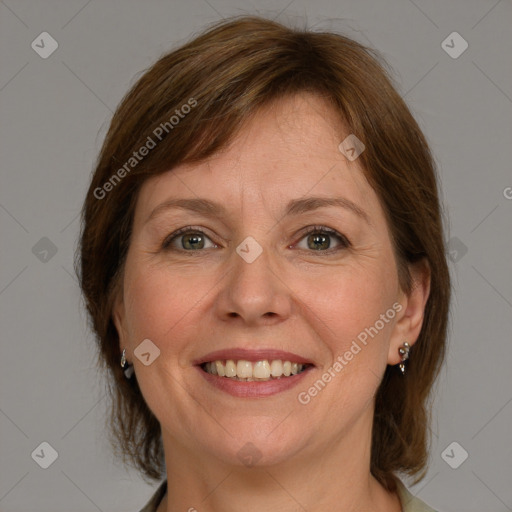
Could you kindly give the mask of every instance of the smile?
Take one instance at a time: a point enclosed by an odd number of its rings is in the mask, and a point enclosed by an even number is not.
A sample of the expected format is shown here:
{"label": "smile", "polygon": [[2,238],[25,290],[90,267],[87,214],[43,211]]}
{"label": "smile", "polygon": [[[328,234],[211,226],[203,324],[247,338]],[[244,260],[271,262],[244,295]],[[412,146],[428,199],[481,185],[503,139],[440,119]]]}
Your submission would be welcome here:
{"label": "smile", "polygon": [[298,385],[316,366],[314,361],[304,356],[286,351],[267,348],[253,349],[237,347],[212,352],[192,361],[202,378],[213,388],[239,398],[263,398],[282,393]]}
{"label": "smile", "polygon": [[248,382],[267,381],[296,375],[304,371],[310,365],[290,361],[277,359],[271,360],[261,360],[252,362],[243,359],[237,360],[227,359],[229,360],[218,360],[202,363],[201,368],[208,374],[235,380]]}

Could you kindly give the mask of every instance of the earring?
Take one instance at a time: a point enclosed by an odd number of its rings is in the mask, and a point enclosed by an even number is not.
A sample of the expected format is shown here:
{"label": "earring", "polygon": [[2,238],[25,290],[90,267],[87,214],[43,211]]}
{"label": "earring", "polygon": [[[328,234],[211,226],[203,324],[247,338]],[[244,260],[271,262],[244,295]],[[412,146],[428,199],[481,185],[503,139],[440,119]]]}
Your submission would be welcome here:
{"label": "earring", "polygon": [[131,365],[127,364],[126,353],[126,349],[123,349],[122,355],[121,357],[121,361],[120,365],[124,370],[124,374],[127,379],[131,378],[134,372],[133,365]]}
{"label": "earring", "polygon": [[402,373],[402,375],[405,375],[405,361],[409,358],[409,354],[410,346],[407,341],[403,343],[403,344],[398,350],[401,357],[401,362],[399,363],[399,367]]}

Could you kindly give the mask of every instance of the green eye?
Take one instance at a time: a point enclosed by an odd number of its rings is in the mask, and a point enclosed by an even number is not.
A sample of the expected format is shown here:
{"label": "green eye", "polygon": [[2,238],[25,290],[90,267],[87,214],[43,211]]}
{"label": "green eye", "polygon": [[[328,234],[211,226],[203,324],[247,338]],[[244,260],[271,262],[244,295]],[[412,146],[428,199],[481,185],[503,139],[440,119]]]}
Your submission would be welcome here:
{"label": "green eye", "polygon": [[[350,247],[350,242],[345,236],[330,228],[319,226],[315,226],[304,235],[296,246],[296,248],[318,252],[328,252],[340,250],[344,248]],[[198,229],[192,229],[189,227],[185,227],[171,234],[162,244],[162,249],[191,252],[218,247],[204,232]]]}
{"label": "green eye", "polygon": [[217,247],[206,234],[199,230],[193,230],[189,228],[184,228],[175,232],[166,239],[162,245],[163,249],[171,250],[171,249],[187,251],[194,251],[209,248]]}
{"label": "green eye", "polygon": [[329,235],[319,234],[310,234],[307,238],[308,248],[315,250],[323,250],[329,248],[331,243]]}
{"label": "green eye", "polygon": [[[336,231],[325,227],[315,227],[306,234],[297,245],[298,248],[303,249],[324,252],[330,249],[332,250],[336,250],[349,247],[350,243],[347,238]],[[336,240],[335,245],[338,245],[332,248],[334,238]]]}
{"label": "green eye", "polygon": [[181,239],[182,239],[181,244],[183,249],[191,249],[195,250],[204,248],[205,243],[204,236],[200,234],[194,233],[192,234],[187,234],[182,236]]}

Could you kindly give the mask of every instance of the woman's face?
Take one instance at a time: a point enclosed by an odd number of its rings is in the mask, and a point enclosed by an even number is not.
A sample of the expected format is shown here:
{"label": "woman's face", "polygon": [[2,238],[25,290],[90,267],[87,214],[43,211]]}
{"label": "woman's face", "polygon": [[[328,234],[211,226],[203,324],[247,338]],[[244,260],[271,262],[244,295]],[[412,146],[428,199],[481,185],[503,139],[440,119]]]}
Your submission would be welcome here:
{"label": "woman's face", "polygon": [[[207,460],[209,456],[233,465],[247,463],[246,454],[263,465],[313,456],[357,432],[369,435],[373,414],[374,396],[387,365],[399,363],[399,344],[419,330],[408,318],[408,299],[400,290],[390,236],[378,198],[355,161],[349,162],[337,147],[347,135],[330,106],[314,95],[305,94],[285,99],[260,111],[250,120],[230,147],[201,164],[183,165],[145,182],[138,198],[121,293],[113,311],[121,342],[133,367],[146,402],[162,425],[164,441]],[[236,372],[244,381],[218,374]],[[305,365],[302,373],[284,375],[301,369],[290,362]],[[245,381],[247,375],[266,379]],[[206,366],[200,363],[220,361]]]}

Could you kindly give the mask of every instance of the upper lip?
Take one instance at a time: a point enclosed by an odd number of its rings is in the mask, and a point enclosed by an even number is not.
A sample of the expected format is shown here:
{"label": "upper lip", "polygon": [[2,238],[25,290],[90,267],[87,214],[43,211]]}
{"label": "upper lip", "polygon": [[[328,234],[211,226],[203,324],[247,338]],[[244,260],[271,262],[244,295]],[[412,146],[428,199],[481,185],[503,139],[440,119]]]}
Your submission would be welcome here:
{"label": "upper lip", "polygon": [[200,358],[193,361],[193,364],[198,365],[208,362],[220,360],[244,360],[254,362],[265,360],[281,360],[304,364],[309,364],[314,365],[313,361],[300,355],[285,351],[272,349],[258,349],[230,348],[211,352]]}

